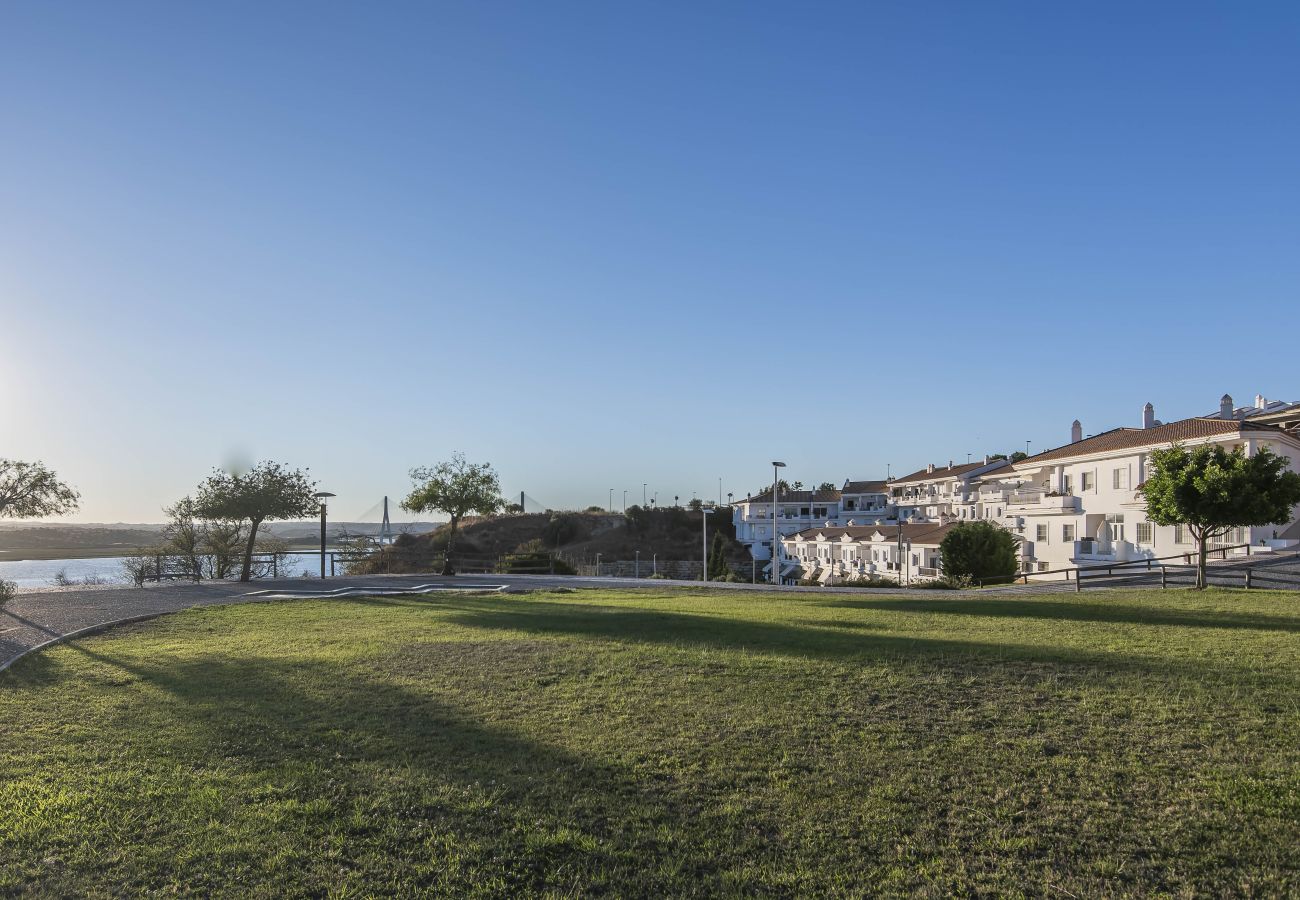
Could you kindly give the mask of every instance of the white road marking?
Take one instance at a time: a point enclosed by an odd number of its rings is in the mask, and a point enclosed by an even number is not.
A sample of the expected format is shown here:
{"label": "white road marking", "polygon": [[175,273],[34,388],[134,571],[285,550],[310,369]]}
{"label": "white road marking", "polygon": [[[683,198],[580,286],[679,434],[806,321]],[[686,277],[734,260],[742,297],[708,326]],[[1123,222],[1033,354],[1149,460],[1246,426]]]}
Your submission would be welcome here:
{"label": "white road marking", "polygon": [[380,587],[353,587],[311,591],[279,590],[267,590],[251,592],[244,596],[271,599],[324,599],[357,596],[382,596],[424,594],[438,592],[491,591],[498,592],[509,586],[505,584],[468,584],[453,586],[448,586],[433,584],[424,584],[406,588]]}

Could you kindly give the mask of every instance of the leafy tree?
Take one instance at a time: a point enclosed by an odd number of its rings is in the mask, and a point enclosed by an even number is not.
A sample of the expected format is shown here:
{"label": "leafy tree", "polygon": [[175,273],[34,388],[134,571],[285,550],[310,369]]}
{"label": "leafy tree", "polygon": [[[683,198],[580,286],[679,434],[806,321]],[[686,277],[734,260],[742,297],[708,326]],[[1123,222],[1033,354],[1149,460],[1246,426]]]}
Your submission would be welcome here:
{"label": "leafy tree", "polygon": [[817,488],[816,490],[821,491],[832,491],[837,490],[837,486],[829,482],[822,482]]}
{"label": "leafy tree", "polygon": [[524,513],[524,507],[520,504],[516,502],[507,502],[503,500],[502,503],[502,508],[505,513],[515,515]]}
{"label": "leafy tree", "polygon": [[1012,463],[1018,462],[1028,458],[1028,454],[1023,451],[1015,451],[1010,455],[1009,460]]}
{"label": "leafy tree", "polygon": [[40,462],[32,463],[0,458],[0,517],[19,518],[35,518],[65,514],[74,511],[78,508],[80,497],[76,491],[58,479],[56,475]]}
{"label": "leafy tree", "polygon": [[703,507],[703,502],[697,498],[692,498],[688,505],[688,508],[693,511],[700,511]]}
{"label": "leafy tree", "polygon": [[793,483],[793,489],[797,491],[803,490],[803,482],[798,480]]}
{"label": "leafy tree", "polygon": [[1234,527],[1285,524],[1291,520],[1294,507],[1300,503],[1300,475],[1287,471],[1288,460],[1263,447],[1250,457],[1240,448],[1229,451],[1218,444],[1198,446],[1191,451],[1177,444],[1151,453],[1151,471],[1141,489],[1146,500],[1148,519],[1158,525],[1184,525],[1189,529],[1198,546],[1197,589],[1206,587],[1207,545],[1210,539],[1224,535]]}
{"label": "leafy tree", "polygon": [[264,521],[307,518],[319,509],[319,501],[314,495],[316,486],[303,471],[289,469],[276,462],[261,462],[246,473],[232,473],[217,469],[200,485],[191,507],[195,516],[231,525],[248,526],[244,539],[242,567],[240,581],[249,581],[252,574],[252,557],[258,537],[258,529]]}
{"label": "leafy tree", "polygon": [[462,453],[454,453],[451,460],[431,466],[413,469],[410,474],[416,485],[401,505],[406,510],[419,513],[435,511],[447,513],[450,517],[450,529],[442,575],[454,575],[453,548],[460,520],[467,514],[489,515],[498,511],[502,501],[498,475],[489,463],[476,464],[467,462]]}
{"label": "leafy tree", "polygon": [[951,529],[940,544],[941,566],[945,577],[954,579],[963,578],[987,580],[1013,578],[1018,570],[1017,551],[1019,538],[1003,527],[990,521],[959,522]]}

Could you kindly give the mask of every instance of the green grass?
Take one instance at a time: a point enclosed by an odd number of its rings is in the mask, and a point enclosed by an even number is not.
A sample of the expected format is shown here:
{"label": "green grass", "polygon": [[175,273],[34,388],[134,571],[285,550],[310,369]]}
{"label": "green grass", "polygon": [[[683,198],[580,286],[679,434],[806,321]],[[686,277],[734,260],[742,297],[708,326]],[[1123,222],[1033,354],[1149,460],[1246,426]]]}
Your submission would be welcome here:
{"label": "green grass", "polygon": [[190,611],[30,656],[0,678],[0,893],[119,896],[147,892],[265,896],[430,894],[803,895],[911,894],[1277,896],[1300,892],[1300,600],[1296,594],[1168,591],[1000,598],[786,597],[658,591],[294,602]]}

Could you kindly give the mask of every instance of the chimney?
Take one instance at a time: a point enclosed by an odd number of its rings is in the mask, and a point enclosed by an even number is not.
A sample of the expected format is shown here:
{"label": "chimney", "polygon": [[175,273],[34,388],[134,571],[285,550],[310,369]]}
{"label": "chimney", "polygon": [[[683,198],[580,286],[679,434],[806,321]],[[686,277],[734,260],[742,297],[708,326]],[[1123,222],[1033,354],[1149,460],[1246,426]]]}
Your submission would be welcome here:
{"label": "chimney", "polygon": [[1142,429],[1149,429],[1155,426],[1154,406],[1149,402],[1144,405],[1142,416]]}
{"label": "chimney", "polygon": [[1265,409],[1267,405],[1267,401],[1262,394],[1257,394],[1255,400],[1255,407],[1257,410],[1261,410]]}
{"label": "chimney", "polygon": [[948,462],[948,469],[952,469],[953,467],[953,460],[950,459]]}
{"label": "chimney", "polygon": [[1232,397],[1228,394],[1224,394],[1221,399],[1219,417],[1225,420],[1233,419],[1234,405]]}
{"label": "chimney", "polygon": [[929,463],[927,467],[927,473],[933,473],[935,470],[935,466],[933,463]]}
{"label": "chimney", "polygon": [[983,464],[987,466],[990,462],[989,455],[985,453],[983,461]]}
{"label": "chimney", "polygon": [[1082,440],[1082,429],[1081,422],[1077,419],[1073,421],[1071,428],[1071,434],[1070,443],[1076,443]]}

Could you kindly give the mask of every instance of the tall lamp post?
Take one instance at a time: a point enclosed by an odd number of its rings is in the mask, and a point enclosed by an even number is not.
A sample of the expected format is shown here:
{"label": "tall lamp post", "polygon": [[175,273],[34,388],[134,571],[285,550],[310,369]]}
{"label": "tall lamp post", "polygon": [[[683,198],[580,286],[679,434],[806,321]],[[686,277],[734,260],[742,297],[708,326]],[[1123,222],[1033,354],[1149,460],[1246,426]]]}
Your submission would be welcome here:
{"label": "tall lamp post", "polygon": [[779,469],[786,466],[785,462],[773,461],[774,474],[772,498],[772,520],[773,530],[770,581],[774,585],[779,584],[778,561],[778,552],[779,541],[777,527],[777,505],[779,474]]}
{"label": "tall lamp post", "polygon": [[313,496],[320,501],[320,579],[326,579],[326,553],[327,531],[327,499],[337,496],[329,492],[317,492]]}
{"label": "tall lamp post", "polygon": [[612,514],[613,499],[614,489],[611,487],[609,490],[609,496],[608,511]]}
{"label": "tall lamp post", "polygon": [[707,527],[708,515],[712,514],[714,510],[706,508],[702,508],[703,542],[703,556],[702,581],[707,582],[708,578],[708,550]]}

